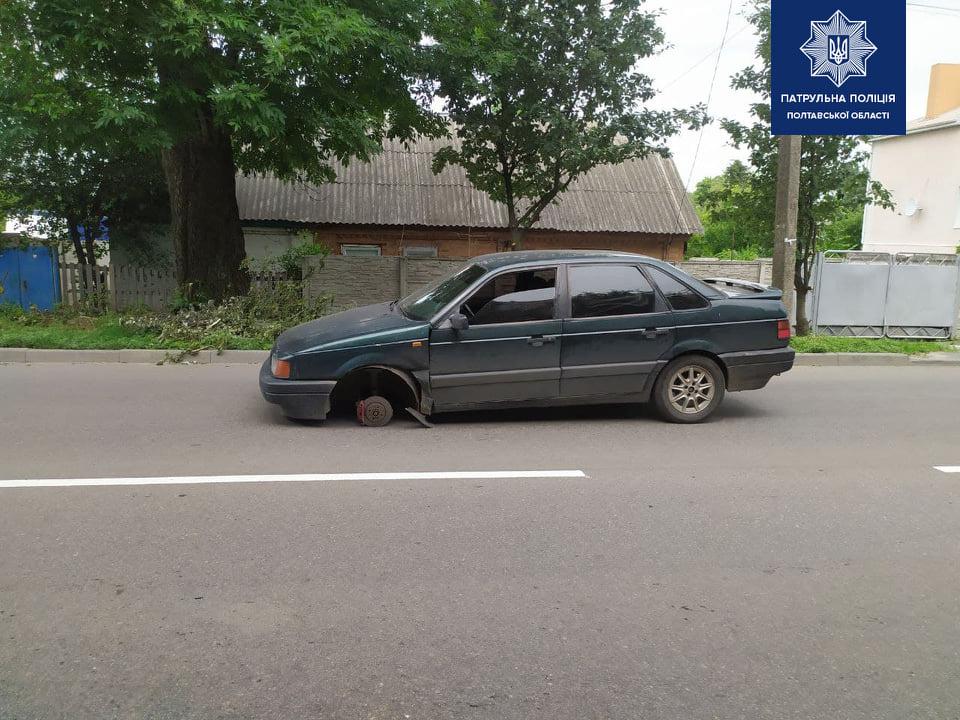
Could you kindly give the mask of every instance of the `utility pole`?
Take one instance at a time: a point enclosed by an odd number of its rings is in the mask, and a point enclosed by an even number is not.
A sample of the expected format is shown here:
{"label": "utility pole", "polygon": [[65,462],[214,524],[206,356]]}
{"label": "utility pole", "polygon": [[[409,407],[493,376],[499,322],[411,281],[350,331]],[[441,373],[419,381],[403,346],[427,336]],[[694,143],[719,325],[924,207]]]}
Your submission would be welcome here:
{"label": "utility pole", "polygon": [[792,135],[779,136],[773,259],[772,275],[773,286],[783,290],[783,301],[787,308],[788,314],[792,313],[794,306],[795,256],[796,247],[802,136]]}

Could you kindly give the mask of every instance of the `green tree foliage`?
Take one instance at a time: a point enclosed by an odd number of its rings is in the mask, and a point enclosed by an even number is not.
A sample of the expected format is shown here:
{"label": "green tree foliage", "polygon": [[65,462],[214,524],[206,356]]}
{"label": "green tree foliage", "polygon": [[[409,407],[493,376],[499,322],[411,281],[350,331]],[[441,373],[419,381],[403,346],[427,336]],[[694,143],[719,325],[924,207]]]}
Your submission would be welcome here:
{"label": "green tree foliage", "polygon": [[[867,202],[890,206],[889,195],[879,183],[870,181],[866,163],[868,152],[865,143],[866,138],[849,136],[804,136],[802,145],[795,281],[797,296],[798,333],[807,333],[805,309],[816,253],[836,243],[846,249],[858,246],[857,224],[851,218],[861,215]],[[751,105],[752,122],[748,124],[727,120],[722,123],[736,146],[748,149],[754,200],[768,215],[772,228],[777,166],[777,140],[770,131],[770,0],[753,0],[749,18],[758,36],[755,63],[733,77],[733,88],[753,91],[761,98]]]}
{"label": "green tree foliage", "polygon": [[699,182],[692,195],[692,200],[704,227],[704,234],[691,238],[686,253],[692,257],[716,257],[726,259],[754,259],[772,253],[773,226],[772,213],[758,203],[752,182],[750,170],[740,161],[735,161],[719,176],[705,178]]}
{"label": "green tree foliage", "polygon": [[456,141],[436,154],[433,171],[439,172],[450,163],[462,166],[473,185],[506,206],[513,247],[520,247],[524,232],[536,223],[544,210],[576,179],[597,165],[618,163],[654,152],[667,152],[663,143],[685,120],[692,124],[700,119],[700,112],[664,112],[642,108],[655,95],[651,79],[636,69],[637,60],[653,55],[665,42],[654,12],[645,11],[641,0],[445,0],[430,17],[428,31],[435,43],[429,45],[429,79],[420,86],[424,97],[440,96],[451,121]]}
{"label": "green tree foliage", "polygon": [[95,126],[96,116],[91,107],[97,98],[94,90],[71,75],[57,76],[24,60],[23,56],[5,44],[0,44],[0,67],[12,70],[0,84],[0,157],[0,213],[20,219],[32,233],[47,236],[52,243],[73,248],[80,264],[94,264],[104,223],[108,217],[119,222],[132,217],[163,217],[165,200],[160,172],[159,153],[142,152],[126,143],[123,137]]}
{"label": "green tree foliage", "polygon": [[160,151],[168,190],[177,269],[180,281],[213,298],[247,289],[247,275],[240,268],[244,253],[234,182],[236,172],[272,172],[286,179],[331,180],[330,159],[367,158],[377,152],[385,135],[407,138],[426,123],[409,90],[415,68],[424,15],[419,0],[269,0],[6,0],[0,4],[0,66],[4,95],[20,111],[48,117],[48,128],[75,118],[59,118],[57,104],[35,96],[36,79],[45,87],[62,85],[83,89],[76,99],[90,122],[63,128],[71,137],[106,131],[143,151]]}

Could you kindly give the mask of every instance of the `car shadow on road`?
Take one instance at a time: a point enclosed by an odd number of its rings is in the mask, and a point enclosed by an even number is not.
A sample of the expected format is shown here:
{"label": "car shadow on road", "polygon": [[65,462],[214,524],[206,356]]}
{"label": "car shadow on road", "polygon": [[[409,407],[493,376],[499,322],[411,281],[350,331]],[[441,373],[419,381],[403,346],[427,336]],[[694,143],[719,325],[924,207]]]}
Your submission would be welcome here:
{"label": "car shadow on road", "polygon": [[[577,406],[544,408],[540,407],[448,413],[431,416],[430,420],[438,426],[498,423],[577,422],[623,421],[663,423],[653,404],[613,404],[609,405]],[[765,409],[748,401],[727,398],[713,416],[703,424],[708,424],[726,419],[759,419],[769,416]]]}
{"label": "car shadow on road", "polygon": [[652,406],[633,404],[554,407],[539,407],[481,410],[445,413],[431,416],[431,421],[438,425],[453,425],[499,423],[564,422],[575,421],[620,421],[634,421],[639,420],[656,421],[657,417]]}
{"label": "car shadow on road", "polygon": [[[453,412],[432,415],[428,420],[437,427],[454,426],[505,424],[589,422],[663,422],[652,404],[629,404],[493,409]],[[258,419],[271,424],[323,428],[359,427],[353,416],[345,413],[333,413],[325,421],[297,420],[287,419],[273,408],[258,408]],[[728,396],[718,410],[705,424],[731,419],[763,419],[771,414],[758,404]],[[422,425],[407,413],[403,412],[396,415],[389,426],[394,429],[423,429]]]}
{"label": "car shadow on road", "polygon": [[770,417],[771,413],[759,403],[746,398],[731,397],[728,393],[723,402],[708,422],[713,422],[722,421],[725,419],[760,419]]}

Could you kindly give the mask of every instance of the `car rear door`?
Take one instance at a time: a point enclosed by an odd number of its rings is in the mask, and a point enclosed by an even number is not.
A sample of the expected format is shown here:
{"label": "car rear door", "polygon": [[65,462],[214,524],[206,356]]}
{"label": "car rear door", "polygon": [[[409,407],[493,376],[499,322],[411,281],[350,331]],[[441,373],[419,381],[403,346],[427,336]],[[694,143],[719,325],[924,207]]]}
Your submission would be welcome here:
{"label": "car rear door", "polygon": [[455,330],[447,320],[431,331],[430,350],[430,385],[436,411],[489,403],[552,399],[559,396],[561,323],[557,304],[558,290],[558,270],[555,265],[500,273],[487,281],[460,305],[459,311],[468,317],[470,324],[465,330]]}
{"label": "car rear door", "polygon": [[600,264],[572,264],[567,267],[568,307],[563,321],[560,392],[563,398],[627,396],[644,392],[664,362],[663,358],[675,342],[672,313],[637,265],[604,263]]}

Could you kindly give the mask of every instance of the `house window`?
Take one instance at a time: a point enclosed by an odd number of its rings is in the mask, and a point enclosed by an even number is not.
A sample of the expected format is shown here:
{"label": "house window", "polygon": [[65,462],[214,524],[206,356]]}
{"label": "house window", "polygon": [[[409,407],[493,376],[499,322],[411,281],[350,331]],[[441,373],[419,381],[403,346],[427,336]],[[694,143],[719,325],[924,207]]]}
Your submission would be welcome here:
{"label": "house window", "polygon": [[341,254],[347,256],[360,256],[369,257],[382,255],[380,245],[366,244],[341,244]]}
{"label": "house window", "polygon": [[438,255],[438,249],[434,246],[407,246],[403,248],[403,256],[408,258],[421,259],[436,258]]}

